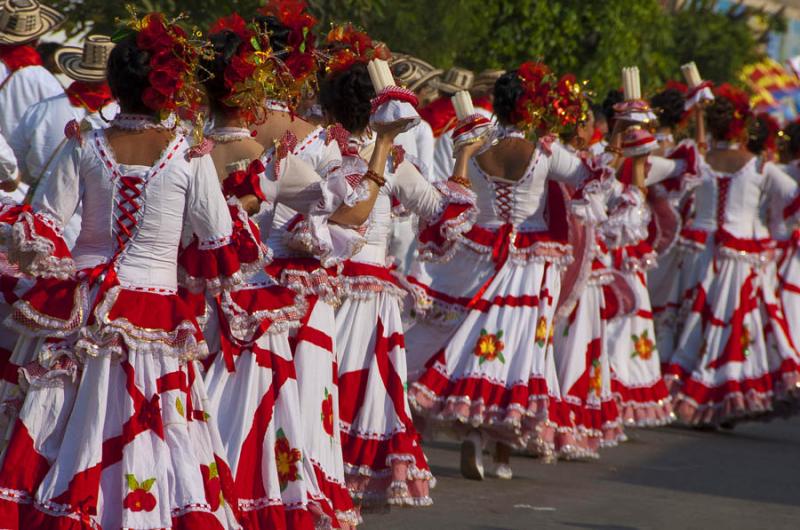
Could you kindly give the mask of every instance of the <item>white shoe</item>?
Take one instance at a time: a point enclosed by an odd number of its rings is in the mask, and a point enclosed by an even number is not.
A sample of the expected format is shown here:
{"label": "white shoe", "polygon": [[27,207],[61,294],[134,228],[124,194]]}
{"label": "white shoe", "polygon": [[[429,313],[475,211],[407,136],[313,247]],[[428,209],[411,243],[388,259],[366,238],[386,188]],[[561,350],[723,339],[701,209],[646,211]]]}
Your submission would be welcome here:
{"label": "white shoe", "polygon": [[462,442],[461,449],[461,457],[460,468],[462,475],[466,478],[474,480],[483,480],[484,476],[484,469],[482,459],[482,448],[483,444],[481,436],[478,431],[471,431]]}
{"label": "white shoe", "polygon": [[511,480],[513,477],[513,472],[511,467],[509,464],[501,463],[495,463],[490,472],[490,475],[496,478],[504,480]]}

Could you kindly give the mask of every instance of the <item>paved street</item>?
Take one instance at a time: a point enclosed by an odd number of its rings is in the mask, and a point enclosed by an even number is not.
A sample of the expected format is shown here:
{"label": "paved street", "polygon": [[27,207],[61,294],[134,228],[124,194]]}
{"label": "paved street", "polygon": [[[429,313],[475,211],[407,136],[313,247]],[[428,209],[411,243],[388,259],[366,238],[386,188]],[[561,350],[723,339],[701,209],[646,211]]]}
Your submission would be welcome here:
{"label": "paved street", "polygon": [[430,444],[425,447],[439,484],[433,491],[435,505],[431,508],[392,510],[390,514],[366,516],[364,527],[377,529],[492,530],[519,529],[665,530],[724,529],[800,530],[800,418],[789,421],[743,425],[730,432],[697,431],[679,428],[666,428],[649,431],[629,431],[630,440],[618,448],[606,450],[597,462],[560,462],[555,465],[545,465],[534,459],[519,457],[513,459],[515,478],[511,481],[488,479],[482,482],[461,479],[458,469],[458,447],[454,444]]}

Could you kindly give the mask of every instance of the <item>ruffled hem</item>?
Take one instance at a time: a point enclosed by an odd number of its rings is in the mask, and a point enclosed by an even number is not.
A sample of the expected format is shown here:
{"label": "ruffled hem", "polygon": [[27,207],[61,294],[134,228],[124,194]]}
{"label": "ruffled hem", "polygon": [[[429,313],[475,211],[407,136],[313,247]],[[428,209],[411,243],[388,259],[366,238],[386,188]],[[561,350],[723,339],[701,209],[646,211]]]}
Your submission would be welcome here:
{"label": "ruffled hem", "polygon": [[29,206],[11,206],[3,205],[0,215],[0,241],[5,250],[9,262],[19,265],[20,269],[31,276],[64,280],[74,276],[76,271],[75,264],[66,243],[62,237],[56,221],[43,212],[34,213]]}
{"label": "ruffled hem", "polygon": [[531,378],[528,384],[520,384],[507,388],[503,385],[480,378],[472,378],[451,382],[432,368],[409,388],[409,401],[413,410],[432,419],[439,429],[452,431],[459,437],[474,429],[482,429],[490,438],[521,450],[527,450],[547,458],[555,458],[560,449],[568,450],[575,436],[570,436],[557,440],[557,435],[568,431],[570,426],[557,424],[551,420],[550,408],[554,403],[548,394],[546,381],[542,378]]}
{"label": "ruffled hem", "polygon": [[220,298],[220,306],[233,338],[242,343],[250,343],[255,341],[261,333],[281,333],[300,325],[300,321],[308,309],[308,304],[305,296],[271,281],[256,283],[248,283],[231,291],[224,291]]}
{"label": "ruffled hem", "polygon": [[631,388],[626,386],[612,376],[612,392],[617,400],[621,421],[625,426],[642,428],[663,426],[672,423],[675,419],[672,409],[672,401],[667,388],[663,380],[659,380],[651,386]]}
{"label": "ruffled hem", "polygon": [[5,320],[5,325],[21,334],[62,338],[75,333],[83,324],[85,315],[88,311],[88,287],[85,282],[47,278],[37,279],[33,287],[14,303],[12,312]]}
{"label": "ruffled hem", "polygon": [[456,240],[472,228],[477,219],[477,211],[475,207],[475,196],[472,191],[456,183],[447,181],[435,183],[436,187],[444,197],[441,210],[429,220],[421,219],[418,240],[418,247],[419,259],[426,261],[448,261],[457,251]]}
{"label": "ruffled hem", "polygon": [[348,489],[355,503],[359,508],[368,510],[390,506],[429,506],[433,503],[428,491],[435,486],[436,481],[429,469],[417,440],[417,434],[404,431],[397,432],[385,439],[366,438],[342,429],[342,433],[345,464],[345,477]]}
{"label": "ruffled hem", "polygon": [[364,522],[356,509],[350,494],[345,484],[335,480],[328,476],[319,464],[312,460],[312,463],[321,494],[325,497],[321,499],[312,499],[318,503],[327,505],[323,509],[326,513],[329,512],[337,519],[340,528],[347,529],[351,529]]}
{"label": "ruffled hem", "polygon": [[337,306],[340,300],[338,272],[330,268],[323,268],[316,258],[288,257],[290,258],[276,258],[265,268],[266,272],[281,285],[294,291],[303,296],[315,296],[332,306]]}
{"label": "ruffled hem", "polygon": [[677,369],[673,370],[667,382],[673,394],[675,414],[682,423],[695,426],[702,425],[716,426],[725,423],[731,423],[749,420],[766,420],[776,416],[781,417],[800,413],[800,376],[794,363],[786,363],[779,371],[757,378],[738,381],[728,381],[713,388],[707,387],[702,383],[691,377],[682,382]]}
{"label": "ruffled hem", "polygon": [[408,293],[399,276],[396,275],[396,268],[360,262],[349,261],[344,264],[339,279],[342,296],[350,299],[361,300],[366,300],[381,294],[385,294],[402,300]]}
{"label": "ruffled hem", "polygon": [[230,214],[233,222],[234,228],[231,236],[200,241],[195,237],[189,245],[181,250],[178,260],[178,282],[192,292],[201,292],[206,291],[214,295],[240,284],[249,276],[260,270],[271,261],[271,253],[260,240],[259,231],[241,208],[229,205]]}
{"label": "ruffled hem", "polygon": [[205,358],[208,354],[208,349],[198,325],[177,294],[165,295],[128,290],[118,285],[108,290],[93,313],[94,321],[81,329],[74,349],[78,357],[96,357],[110,355],[116,358],[124,358],[130,353],[177,357],[186,361]]}

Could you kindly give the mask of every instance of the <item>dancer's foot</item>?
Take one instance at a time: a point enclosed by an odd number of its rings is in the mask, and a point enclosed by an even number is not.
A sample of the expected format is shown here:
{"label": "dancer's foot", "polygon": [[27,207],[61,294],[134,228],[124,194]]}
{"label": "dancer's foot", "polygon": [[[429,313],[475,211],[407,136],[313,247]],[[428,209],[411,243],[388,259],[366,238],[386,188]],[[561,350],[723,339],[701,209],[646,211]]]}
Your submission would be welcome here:
{"label": "dancer's foot", "polygon": [[511,466],[507,463],[499,463],[495,462],[490,471],[490,476],[496,478],[505,480],[509,480],[513,478],[513,472]]}
{"label": "dancer's foot", "polygon": [[460,467],[462,475],[466,478],[474,480],[483,480],[484,476],[484,469],[482,459],[482,439],[480,434],[476,429],[468,434],[462,442],[461,449],[461,460]]}

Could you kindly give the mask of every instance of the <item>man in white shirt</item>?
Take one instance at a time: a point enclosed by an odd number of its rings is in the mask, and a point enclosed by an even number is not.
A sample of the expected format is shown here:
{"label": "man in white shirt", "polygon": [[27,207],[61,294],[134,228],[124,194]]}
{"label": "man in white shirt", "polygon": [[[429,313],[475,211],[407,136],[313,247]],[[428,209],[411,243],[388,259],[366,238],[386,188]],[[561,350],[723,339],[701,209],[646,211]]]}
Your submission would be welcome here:
{"label": "man in white shirt", "polygon": [[[0,129],[7,140],[15,130],[24,112],[32,105],[46,98],[63,93],[63,88],[54,76],[42,64],[41,58],[33,46],[39,37],[59,27],[64,22],[65,17],[51,8],[39,4],[38,0],[8,0],[0,6],[0,110]],[[16,178],[9,180],[0,180],[0,190],[11,192],[16,189],[18,182]]]}
{"label": "man in white shirt", "polygon": [[[36,189],[41,186],[42,182],[66,143],[65,126],[71,121],[86,122],[95,128],[106,127],[106,121],[111,119],[118,113],[118,106],[113,100],[106,79],[106,68],[108,57],[114,46],[109,36],[94,35],[87,37],[83,47],[63,47],[55,53],[55,59],[61,71],[73,81],[63,93],[44,100],[30,107],[21,118],[19,125],[8,140],[16,156],[22,182]],[[68,245],[72,245],[80,229],[80,215],[76,214],[64,230],[64,237]]]}

